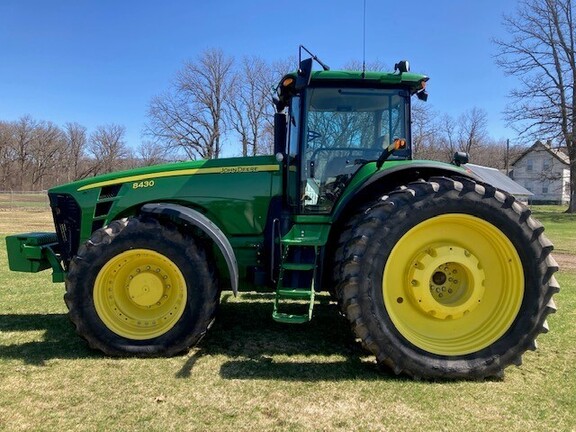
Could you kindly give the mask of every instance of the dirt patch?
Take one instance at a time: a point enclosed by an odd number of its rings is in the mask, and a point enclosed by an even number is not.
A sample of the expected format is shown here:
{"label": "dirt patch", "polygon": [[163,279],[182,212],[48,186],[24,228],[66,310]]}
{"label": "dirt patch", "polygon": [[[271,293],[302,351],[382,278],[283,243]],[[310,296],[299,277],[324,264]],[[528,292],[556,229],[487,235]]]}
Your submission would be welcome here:
{"label": "dirt patch", "polygon": [[576,270],[576,255],[571,254],[553,253],[553,256],[556,260],[561,270]]}

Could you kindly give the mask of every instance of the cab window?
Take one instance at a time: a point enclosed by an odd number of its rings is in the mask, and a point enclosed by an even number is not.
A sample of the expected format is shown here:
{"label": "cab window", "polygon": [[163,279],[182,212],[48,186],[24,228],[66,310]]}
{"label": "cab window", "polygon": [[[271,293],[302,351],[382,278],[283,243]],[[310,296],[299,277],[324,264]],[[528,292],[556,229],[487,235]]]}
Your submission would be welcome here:
{"label": "cab window", "polygon": [[329,213],[356,171],[367,161],[377,160],[383,150],[397,138],[407,139],[407,148],[394,154],[393,158],[409,158],[410,154],[407,121],[409,94],[402,90],[361,89],[341,88],[311,88],[308,93],[306,102],[307,108],[301,171],[301,207],[305,213]]}

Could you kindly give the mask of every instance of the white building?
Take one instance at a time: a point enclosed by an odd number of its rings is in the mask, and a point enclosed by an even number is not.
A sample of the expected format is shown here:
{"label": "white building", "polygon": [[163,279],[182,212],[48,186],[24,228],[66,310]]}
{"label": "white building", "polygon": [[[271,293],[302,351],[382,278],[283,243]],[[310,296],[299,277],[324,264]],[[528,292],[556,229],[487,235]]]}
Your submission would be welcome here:
{"label": "white building", "polygon": [[569,157],[560,149],[552,148],[550,144],[538,141],[518,157],[512,164],[513,170],[510,175],[515,181],[533,193],[531,201],[535,203],[546,203],[565,204],[569,202],[569,183],[570,179],[569,166]]}

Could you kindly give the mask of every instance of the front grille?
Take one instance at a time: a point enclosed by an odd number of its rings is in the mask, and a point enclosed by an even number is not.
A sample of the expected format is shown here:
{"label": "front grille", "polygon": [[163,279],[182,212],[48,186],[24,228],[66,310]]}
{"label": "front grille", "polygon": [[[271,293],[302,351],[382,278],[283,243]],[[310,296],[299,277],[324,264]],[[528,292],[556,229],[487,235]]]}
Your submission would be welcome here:
{"label": "front grille", "polygon": [[61,247],[60,252],[66,271],[68,268],[69,262],[78,250],[80,238],[80,230],[81,212],[80,207],[74,198],[67,194],[54,194],[49,194],[50,204],[52,211],[55,224],[56,232]]}

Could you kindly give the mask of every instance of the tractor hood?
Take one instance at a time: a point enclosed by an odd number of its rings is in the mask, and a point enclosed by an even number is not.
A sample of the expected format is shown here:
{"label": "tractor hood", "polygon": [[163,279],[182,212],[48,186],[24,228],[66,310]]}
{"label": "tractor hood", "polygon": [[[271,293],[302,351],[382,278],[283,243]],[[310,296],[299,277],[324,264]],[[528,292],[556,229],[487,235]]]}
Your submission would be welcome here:
{"label": "tractor hood", "polygon": [[195,209],[205,215],[227,235],[260,235],[265,227],[270,198],[281,193],[281,175],[280,166],[274,156],[259,156],[247,158],[232,158],[213,160],[205,160],[166,164],[111,173],[52,188],[48,192],[56,225],[63,243],[68,245],[67,255],[72,257],[78,246],[87,240],[94,231],[109,224],[114,220],[136,215],[142,206],[149,203],[172,203]]}
{"label": "tractor hood", "polygon": [[115,172],[101,175],[58,186],[50,189],[48,193],[71,193],[112,186],[120,186],[129,182],[134,189],[151,186],[150,183],[158,179],[207,174],[224,174],[245,173],[267,171],[279,171],[279,165],[275,157],[265,157],[239,158],[230,158],[190,161],[158,165]]}

